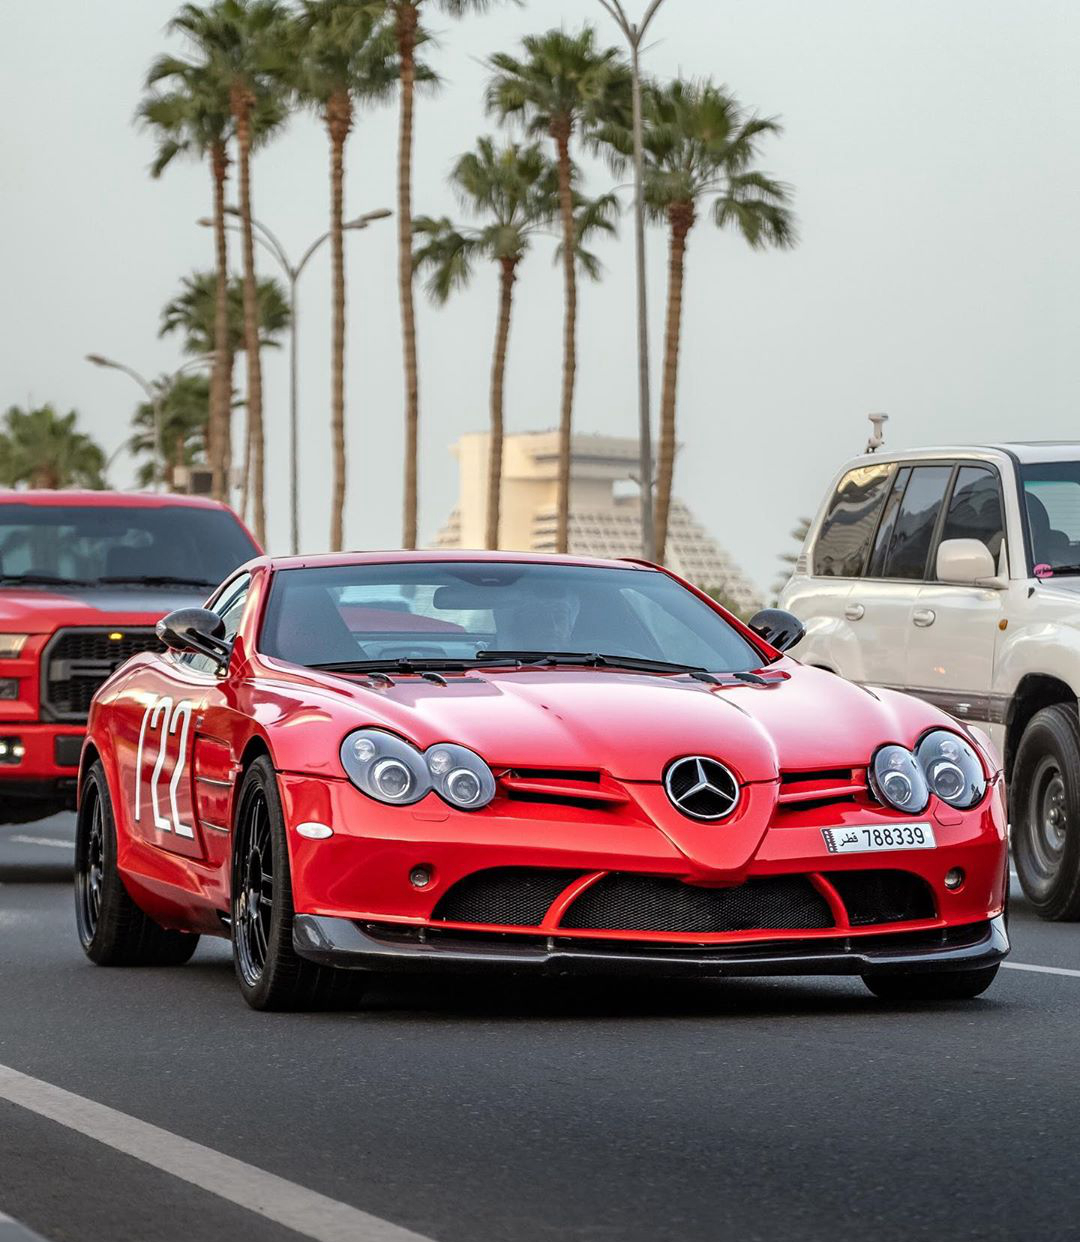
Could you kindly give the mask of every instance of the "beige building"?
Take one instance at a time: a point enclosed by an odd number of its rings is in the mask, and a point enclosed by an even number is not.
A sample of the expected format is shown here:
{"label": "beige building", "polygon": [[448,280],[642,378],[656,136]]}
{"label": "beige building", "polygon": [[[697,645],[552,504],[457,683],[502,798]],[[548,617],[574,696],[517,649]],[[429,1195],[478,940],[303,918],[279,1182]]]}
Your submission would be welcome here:
{"label": "beige building", "polygon": [[[637,439],[595,435],[575,435],[573,445],[570,511],[570,552],[602,557],[638,557],[641,551],[639,494],[634,479],[638,463]],[[557,431],[508,435],[505,439],[500,522],[500,546],[505,549],[541,552],[555,551],[558,444]],[[681,501],[673,500],[669,524],[667,562],[670,568],[700,587],[723,594],[741,610],[750,610],[760,602],[760,593]],[[434,542],[437,548],[483,548],[485,540],[489,434],[467,433],[452,447],[459,463],[459,502]]]}

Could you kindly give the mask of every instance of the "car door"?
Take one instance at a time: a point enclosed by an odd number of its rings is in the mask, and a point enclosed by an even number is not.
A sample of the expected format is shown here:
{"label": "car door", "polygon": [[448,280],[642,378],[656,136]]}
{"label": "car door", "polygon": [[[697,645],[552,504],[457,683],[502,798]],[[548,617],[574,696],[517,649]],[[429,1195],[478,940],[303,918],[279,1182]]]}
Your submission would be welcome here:
{"label": "car door", "polygon": [[863,579],[854,586],[846,601],[846,615],[858,634],[858,668],[845,674],[862,682],[894,687],[905,687],[907,676],[907,656],[913,612],[920,588],[925,581],[932,543],[952,471],[952,463],[910,463],[903,466],[896,473],[891,491],[885,503]]}
{"label": "car door", "polygon": [[[919,588],[912,613],[908,647],[906,681],[912,691],[959,718],[985,724],[990,722],[990,698],[995,650],[1004,609],[1004,591],[930,581]],[[976,539],[984,543],[999,564],[1005,531],[1001,481],[997,469],[988,463],[962,463],[956,470],[944,519],[931,561],[931,578],[935,578],[936,545],[945,540],[961,538]]]}
{"label": "car door", "polygon": [[[222,701],[222,681],[216,661],[198,653],[167,653],[145,680],[134,767],[133,794],[133,825],[136,833],[161,850],[199,859],[213,858],[217,849],[208,846],[206,831],[219,826],[204,814],[205,800],[199,796],[196,768],[196,741],[203,730],[206,714]],[[210,608],[222,617],[228,638],[234,637],[246,602],[250,579],[246,573],[222,587]]]}

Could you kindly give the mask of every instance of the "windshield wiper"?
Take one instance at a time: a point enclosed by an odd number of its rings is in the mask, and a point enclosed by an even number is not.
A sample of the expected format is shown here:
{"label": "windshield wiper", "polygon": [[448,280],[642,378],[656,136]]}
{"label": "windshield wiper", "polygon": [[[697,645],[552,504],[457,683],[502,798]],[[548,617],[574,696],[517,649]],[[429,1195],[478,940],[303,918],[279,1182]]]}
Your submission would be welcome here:
{"label": "windshield wiper", "polygon": [[313,663],[309,667],[330,672],[383,673],[418,674],[441,671],[464,672],[467,666],[465,662],[446,658],[431,658],[413,659],[403,657],[369,660],[340,661]]}
{"label": "windshield wiper", "polygon": [[525,667],[562,666],[623,668],[638,671],[646,671],[662,673],[690,673],[707,671],[701,666],[643,658],[600,653],[529,651],[501,651],[484,650],[476,652],[477,663],[507,663]]}
{"label": "windshield wiper", "polygon": [[43,573],[29,573],[23,574],[0,575],[0,585],[16,585],[20,584],[39,585],[88,586],[93,585],[91,581]]}
{"label": "windshield wiper", "polygon": [[169,585],[212,588],[218,583],[200,578],[170,575],[147,574],[149,575],[113,575],[100,577],[96,581],[103,584]]}
{"label": "windshield wiper", "polygon": [[[1071,575],[1080,574],[1080,564],[1068,564],[1060,566],[1052,566],[1052,573],[1049,577],[1056,577],[1060,575]],[[1045,581],[1048,579],[1037,579],[1041,581]]]}

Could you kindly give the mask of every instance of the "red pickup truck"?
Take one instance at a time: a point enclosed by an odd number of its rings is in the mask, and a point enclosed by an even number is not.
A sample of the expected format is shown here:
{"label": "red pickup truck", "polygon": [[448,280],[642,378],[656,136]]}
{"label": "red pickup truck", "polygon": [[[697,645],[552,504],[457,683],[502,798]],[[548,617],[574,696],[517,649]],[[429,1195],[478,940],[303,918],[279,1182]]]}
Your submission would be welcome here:
{"label": "red pickup truck", "polygon": [[153,626],[167,611],[198,603],[237,566],[261,551],[234,512],[219,503],[196,497],[91,491],[0,491],[0,824],[27,822],[72,806],[89,702],[99,685],[121,664],[136,652],[160,648]]}

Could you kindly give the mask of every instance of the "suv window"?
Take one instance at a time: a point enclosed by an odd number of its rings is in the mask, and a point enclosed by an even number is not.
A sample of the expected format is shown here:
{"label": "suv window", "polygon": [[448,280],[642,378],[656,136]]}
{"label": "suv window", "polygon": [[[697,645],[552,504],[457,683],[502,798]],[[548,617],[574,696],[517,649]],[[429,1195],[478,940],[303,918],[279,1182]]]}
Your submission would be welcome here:
{"label": "suv window", "polygon": [[[225,626],[225,636],[228,641],[233,641],[239,628],[250,587],[251,579],[249,574],[244,574],[239,578],[227,584],[219,594],[217,600],[211,603],[210,610],[221,616]],[[181,662],[196,671],[212,673],[217,667],[215,661],[202,653],[190,652],[181,657]]]}
{"label": "suv window", "polygon": [[867,577],[875,578],[883,576],[884,563],[889,547],[901,501],[911,474],[911,467],[906,466],[899,469],[896,475],[892,489],[889,494],[878,530],[872,555],[867,571]]}
{"label": "suv window", "polygon": [[[952,471],[951,465],[913,467],[900,503],[887,548],[883,553],[881,576],[887,578],[920,580],[925,577],[927,560],[937,520]],[[885,548],[880,538],[878,544]]]}
{"label": "suv window", "polygon": [[981,466],[964,466],[958,471],[941,537],[942,541],[963,538],[980,540],[996,559],[1001,549],[1004,531],[1001,497],[996,472]]}
{"label": "suv window", "polygon": [[814,544],[814,574],[820,576],[861,577],[869,548],[895,467],[891,463],[859,467],[847,473],[839,483]]}

